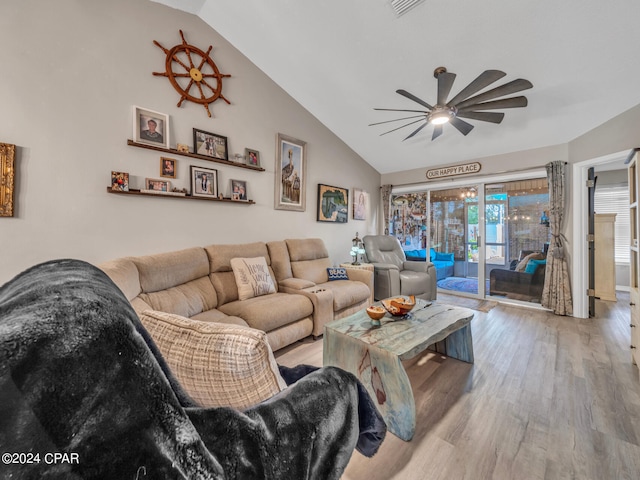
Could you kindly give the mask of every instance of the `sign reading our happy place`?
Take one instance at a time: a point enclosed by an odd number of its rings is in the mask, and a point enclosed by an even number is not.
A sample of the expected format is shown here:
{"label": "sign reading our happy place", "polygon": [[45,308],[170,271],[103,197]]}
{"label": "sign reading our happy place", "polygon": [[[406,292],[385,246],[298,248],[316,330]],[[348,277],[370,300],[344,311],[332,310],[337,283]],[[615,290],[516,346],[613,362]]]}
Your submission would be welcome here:
{"label": "sign reading our happy place", "polygon": [[468,174],[474,173],[478,173],[481,169],[481,164],[478,162],[474,162],[472,163],[459,165],[427,170],[426,175],[426,179],[437,179],[452,176]]}

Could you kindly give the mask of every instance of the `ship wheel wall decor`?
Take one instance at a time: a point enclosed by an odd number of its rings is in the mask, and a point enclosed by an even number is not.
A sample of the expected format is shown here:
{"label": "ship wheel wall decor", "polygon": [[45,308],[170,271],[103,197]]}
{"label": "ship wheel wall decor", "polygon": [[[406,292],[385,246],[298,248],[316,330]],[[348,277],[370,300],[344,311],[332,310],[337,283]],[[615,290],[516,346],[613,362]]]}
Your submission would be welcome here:
{"label": "ship wheel wall decor", "polygon": [[210,56],[213,47],[209,46],[206,52],[186,42],[182,29],[179,32],[183,42],[170,49],[164,48],[157,40],[152,42],[166,53],[165,72],[153,72],[154,76],[166,76],[174,88],[182,96],[176,106],[180,107],[185,100],[203,105],[209,117],[212,116],[208,105],[220,98],[230,105],[229,100],[222,95],[222,79],[232,75],[220,73],[219,69]]}

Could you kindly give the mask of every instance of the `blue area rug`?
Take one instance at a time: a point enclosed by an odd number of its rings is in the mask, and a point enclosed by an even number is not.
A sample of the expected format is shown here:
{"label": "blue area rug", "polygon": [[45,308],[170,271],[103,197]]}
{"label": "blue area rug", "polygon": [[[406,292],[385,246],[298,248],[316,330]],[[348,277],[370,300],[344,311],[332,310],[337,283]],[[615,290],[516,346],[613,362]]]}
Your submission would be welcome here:
{"label": "blue area rug", "polygon": [[[437,286],[442,289],[451,290],[460,292],[471,293],[478,293],[478,279],[476,278],[450,277],[437,281]],[[489,281],[487,278],[486,283],[485,291],[488,292],[489,290]]]}

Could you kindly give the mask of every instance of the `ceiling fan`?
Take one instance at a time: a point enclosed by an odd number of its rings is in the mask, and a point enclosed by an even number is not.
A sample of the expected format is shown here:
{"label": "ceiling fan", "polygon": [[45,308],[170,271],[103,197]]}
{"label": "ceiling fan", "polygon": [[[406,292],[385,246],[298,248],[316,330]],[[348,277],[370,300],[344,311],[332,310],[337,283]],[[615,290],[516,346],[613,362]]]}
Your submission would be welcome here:
{"label": "ceiling fan", "polygon": [[371,126],[411,119],[417,119],[381,134],[383,135],[417,123],[423,123],[403,140],[413,137],[429,124],[434,125],[432,141],[442,134],[444,124],[449,123],[465,136],[475,127],[461,118],[490,122],[498,124],[504,119],[504,113],[486,111],[499,109],[523,107],[527,106],[527,98],[523,96],[518,96],[496,100],[496,98],[532,88],[532,83],[524,79],[517,79],[474,96],[473,95],[505,76],[504,72],[497,70],[487,70],[482,73],[466,87],[447,102],[448,97],[454,82],[456,75],[447,71],[445,67],[439,67],[434,70],[434,76],[437,80],[437,103],[433,106],[403,89],[395,90],[399,94],[410,99],[426,108],[426,110],[416,110],[375,108],[373,110],[418,113],[416,115],[370,124]]}

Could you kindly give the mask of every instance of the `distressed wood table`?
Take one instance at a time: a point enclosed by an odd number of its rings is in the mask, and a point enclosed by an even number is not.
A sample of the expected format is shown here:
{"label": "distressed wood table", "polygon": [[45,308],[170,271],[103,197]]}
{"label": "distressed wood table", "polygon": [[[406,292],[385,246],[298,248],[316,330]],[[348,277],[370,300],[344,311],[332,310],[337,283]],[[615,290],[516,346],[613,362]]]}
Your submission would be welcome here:
{"label": "distressed wood table", "polygon": [[323,343],[323,362],[325,366],[338,366],[354,374],[364,385],[387,423],[388,430],[405,441],[411,440],[415,431],[416,421],[415,401],[410,383],[402,362],[411,359],[433,345],[438,353],[469,363],[474,362],[471,327],[470,323],[475,313],[470,309],[435,303],[418,300],[412,312],[407,317],[391,317],[388,313],[382,318],[380,327],[373,327],[365,309],[350,316],[328,323],[325,327]]}

